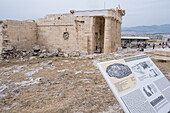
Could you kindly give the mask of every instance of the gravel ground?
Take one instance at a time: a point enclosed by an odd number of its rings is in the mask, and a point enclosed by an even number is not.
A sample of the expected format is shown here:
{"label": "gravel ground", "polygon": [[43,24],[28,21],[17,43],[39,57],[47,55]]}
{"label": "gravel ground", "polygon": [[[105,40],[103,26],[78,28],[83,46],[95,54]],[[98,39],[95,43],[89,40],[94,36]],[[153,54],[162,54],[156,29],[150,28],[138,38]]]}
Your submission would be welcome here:
{"label": "gravel ground", "polygon": [[[98,112],[105,113],[124,113],[120,106],[107,84],[96,66],[97,62],[112,60],[129,56],[141,54],[139,52],[127,50],[123,51],[110,54],[100,54],[83,56],[78,58],[58,58],[60,57],[52,58],[48,58],[40,59],[29,61],[22,62],[16,59],[11,60],[7,62],[3,61],[0,62],[0,112],[10,112],[17,113],[21,112],[30,113],[28,112],[37,113],[46,113],[50,112],[65,113],[69,112],[70,113],[74,112],[79,113],[85,112],[89,113],[93,112],[98,113]],[[159,62],[153,59],[154,62],[158,67],[167,77],[170,81],[170,62]],[[152,49],[145,52],[150,55],[152,59]]]}

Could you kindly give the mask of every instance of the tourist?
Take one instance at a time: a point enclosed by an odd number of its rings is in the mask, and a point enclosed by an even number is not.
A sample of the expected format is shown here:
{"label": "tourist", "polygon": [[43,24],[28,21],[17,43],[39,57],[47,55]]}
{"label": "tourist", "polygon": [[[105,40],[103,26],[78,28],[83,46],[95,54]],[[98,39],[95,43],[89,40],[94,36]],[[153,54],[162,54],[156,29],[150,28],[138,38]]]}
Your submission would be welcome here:
{"label": "tourist", "polygon": [[161,41],[159,44],[159,49],[161,46]]}
{"label": "tourist", "polygon": [[140,45],[139,51],[142,51],[142,47]]}
{"label": "tourist", "polygon": [[145,41],[144,46],[146,49],[147,44]]}
{"label": "tourist", "polygon": [[143,51],[144,51],[144,46],[142,45],[144,44],[140,45],[140,49],[138,50]]}
{"label": "tourist", "polygon": [[150,43],[148,43],[148,46],[150,46]]}
{"label": "tourist", "polygon": [[102,53],[102,47],[100,47],[100,53]]}
{"label": "tourist", "polygon": [[142,51],[144,51],[144,47],[142,47]]}
{"label": "tourist", "polygon": [[153,49],[155,49],[155,43],[153,43]]}
{"label": "tourist", "polygon": [[167,48],[168,44],[166,41],[166,46]]}
{"label": "tourist", "polygon": [[165,45],[163,41],[162,46],[163,50]]}

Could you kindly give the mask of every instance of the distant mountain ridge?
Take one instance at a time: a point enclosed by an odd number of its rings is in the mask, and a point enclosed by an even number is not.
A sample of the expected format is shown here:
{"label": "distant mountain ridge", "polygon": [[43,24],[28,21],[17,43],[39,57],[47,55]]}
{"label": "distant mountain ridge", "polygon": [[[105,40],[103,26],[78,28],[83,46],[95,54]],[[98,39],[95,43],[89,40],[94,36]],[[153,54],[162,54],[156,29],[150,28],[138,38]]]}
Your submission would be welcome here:
{"label": "distant mountain ridge", "polygon": [[122,28],[122,32],[147,32],[162,33],[170,33],[170,24],[165,24],[161,25],[157,25],[147,26],[142,26],[130,27],[126,27]]}

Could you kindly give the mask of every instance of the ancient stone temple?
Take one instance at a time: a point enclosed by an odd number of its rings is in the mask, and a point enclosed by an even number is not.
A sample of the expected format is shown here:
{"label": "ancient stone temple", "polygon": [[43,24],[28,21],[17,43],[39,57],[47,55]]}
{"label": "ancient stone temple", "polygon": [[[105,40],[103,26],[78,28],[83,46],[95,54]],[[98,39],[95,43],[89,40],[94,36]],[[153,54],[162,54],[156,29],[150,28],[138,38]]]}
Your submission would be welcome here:
{"label": "ancient stone temple", "polygon": [[40,47],[44,47],[50,52],[54,52],[57,48],[61,48],[62,50],[75,51],[75,50],[91,54],[98,52],[110,53],[116,51],[121,45],[121,30],[122,18],[125,14],[125,10],[120,9],[120,6],[115,9],[99,10],[92,10],[78,11],[72,10],[67,14],[53,14],[47,15],[43,18],[38,19],[38,21],[16,21],[10,20],[0,21],[0,52],[4,46],[10,45],[14,46],[19,49],[31,49],[36,45],[40,45]]}

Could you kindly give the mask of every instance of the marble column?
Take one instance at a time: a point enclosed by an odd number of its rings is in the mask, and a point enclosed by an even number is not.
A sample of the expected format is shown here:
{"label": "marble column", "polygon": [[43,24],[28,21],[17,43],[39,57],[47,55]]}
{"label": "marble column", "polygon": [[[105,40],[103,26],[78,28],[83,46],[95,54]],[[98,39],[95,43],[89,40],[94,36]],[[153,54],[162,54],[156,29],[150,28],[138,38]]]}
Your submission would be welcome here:
{"label": "marble column", "polygon": [[117,51],[118,47],[121,47],[121,24],[119,20],[117,20],[116,23],[116,36],[117,34],[116,39],[116,43],[117,41],[116,45],[116,49]]}
{"label": "marble column", "polygon": [[119,28],[118,26],[118,47],[121,47],[121,22],[119,20],[118,24]]}
{"label": "marble column", "polygon": [[111,53],[111,43],[112,39],[111,41],[112,36],[112,32],[111,27],[112,22],[111,17],[105,17],[105,26],[104,39],[104,53]]}
{"label": "marble column", "polygon": [[116,33],[117,35],[116,23],[116,19],[114,18],[112,18],[112,46],[111,44],[112,48],[111,46],[112,50],[111,48],[112,51],[110,52],[115,52],[116,50],[116,41],[117,37]]}
{"label": "marble column", "polygon": [[87,37],[88,43],[88,51],[87,49],[88,53],[89,54],[94,54],[94,44],[95,40],[94,42],[95,34],[95,18],[91,17],[89,18],[92,18],[90,20],[89,27],[90,25],[89,30],[89,32]]}

